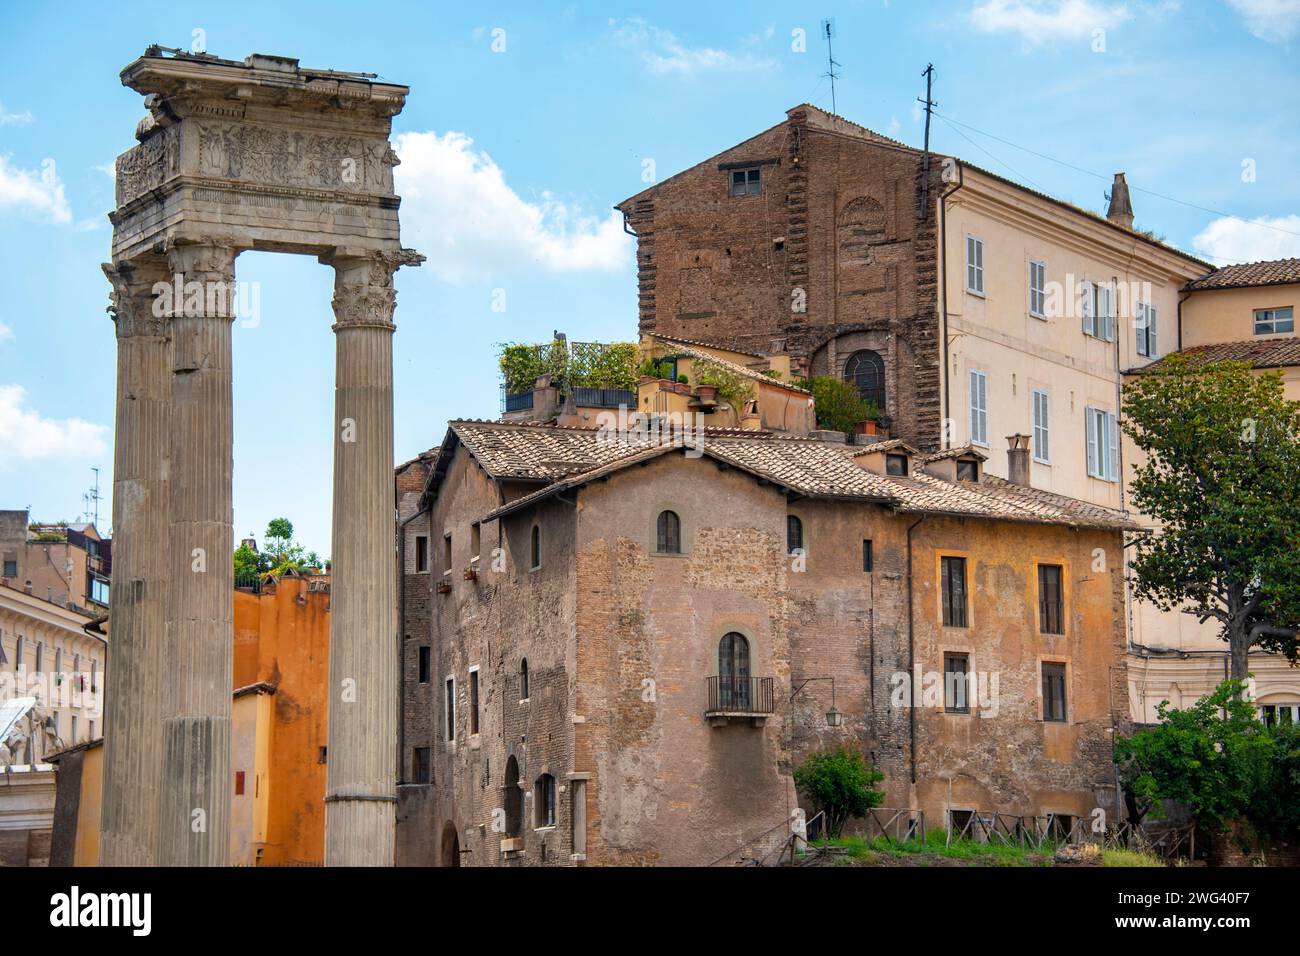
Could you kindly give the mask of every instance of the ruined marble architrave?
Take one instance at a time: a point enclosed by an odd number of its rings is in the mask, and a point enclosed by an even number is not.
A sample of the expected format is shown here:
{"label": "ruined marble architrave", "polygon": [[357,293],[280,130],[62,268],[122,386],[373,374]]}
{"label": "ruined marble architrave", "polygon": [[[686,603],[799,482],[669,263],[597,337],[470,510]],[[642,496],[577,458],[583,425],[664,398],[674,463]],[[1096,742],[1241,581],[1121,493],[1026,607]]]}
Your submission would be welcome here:
{"label": "ruined marble architrave", "polygon": [[[107,699],[102,844],[106,865],[223,865],[229,859],[232,606],[232,328],[236,257],[248,249],[310,254],[335,269],[334,323],[338,348],[330,663],[332,686],[356,688],[355,695],[331,695],[326,803],[326,862],[341,865],[392,865],[394,853],[396,652],[391,528],[393,272],[423,258],[401,247],[392,169],[398,160],[387,137],[409,89],[363,74],[302,69],[295,59],[254,54],[241,62],[153,48],[123,69],[121,82],[144,95],[148,114],[136,128],[137,145],[118,158],[112,263],[104,267],[113,286],[118,338],[118,381],[114,503],[115,561]],[[162,305],[159,285],[183,283]]]}

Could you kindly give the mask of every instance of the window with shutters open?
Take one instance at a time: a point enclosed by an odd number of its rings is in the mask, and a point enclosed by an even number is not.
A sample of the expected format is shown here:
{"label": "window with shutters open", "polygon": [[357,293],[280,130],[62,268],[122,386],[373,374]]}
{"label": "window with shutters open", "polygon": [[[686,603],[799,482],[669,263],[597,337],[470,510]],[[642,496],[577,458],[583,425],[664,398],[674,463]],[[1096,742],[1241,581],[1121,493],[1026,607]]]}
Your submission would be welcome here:
{"label": "window with shutters open", "polygon": [[1050,463],[1049,420],[1049,400],[1048,393],[1044,390],[1035,389],[1032,393],[1033,411],[1033,446],[1032,450],[1034,460],[1043,463]]}
{"label": "window with shutters open", "polygon": [[1138,303],[1135,310],[1136,346],[1137,354],[1145,357],[1154,358],[1158,357],[1157,346],[1157,310],[1152,304]]}
{"label": "window with shutters open", "polygon": [[988,447],[988,423],[987,378],[984,372],[970,370],[970,441],[974,444]]}
{"label": "window with shutters open", "polygon": [[1088,407],[1085,412],[1087,451],[1087,471],[1090,476],[1107,481],[1118,481],[1118,428],[1115,416],[1105,410]]}
{"label": "window with shutters open", "polygon": [[985,295],[983,254],[984,245],[982,240],[969,234],[966,238],[966,285],[967,291],[981,296]]}

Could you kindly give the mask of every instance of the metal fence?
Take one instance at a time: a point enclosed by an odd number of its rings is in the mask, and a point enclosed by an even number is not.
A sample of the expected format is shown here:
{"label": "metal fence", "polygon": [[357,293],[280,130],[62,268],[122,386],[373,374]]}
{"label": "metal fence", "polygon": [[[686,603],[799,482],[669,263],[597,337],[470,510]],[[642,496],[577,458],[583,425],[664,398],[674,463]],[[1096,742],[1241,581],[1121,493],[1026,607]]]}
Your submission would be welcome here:
{"label": "metal fence", "polygon": [[755,714],[774,714],[774,699],[773,678],[721,676],[706,677],[708,693],[708,712],[737,712]]}
{"label": "metal fence", "polygon": [[637,393],[628,389],[574,387],[571,392],[572,401],[574,405],[586,407],[617,408],[622,405],[635,410],[637,406]]}

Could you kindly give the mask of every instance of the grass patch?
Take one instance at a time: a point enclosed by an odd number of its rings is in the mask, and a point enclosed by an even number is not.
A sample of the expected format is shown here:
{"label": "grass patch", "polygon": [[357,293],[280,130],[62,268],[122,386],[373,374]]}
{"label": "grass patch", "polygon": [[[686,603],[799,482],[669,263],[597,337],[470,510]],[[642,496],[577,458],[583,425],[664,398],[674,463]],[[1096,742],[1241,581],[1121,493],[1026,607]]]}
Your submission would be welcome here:
{"label": "grass patch", "polygon": [[1104,867],[1162,867],[1166,865],[1162,860],[1152,855],[1136,851],[1119,848],[1102,848],[1102,862]]}
{"label": "grass patch", "polygon": [[1004,866],[1034,866],[1051,865],[1051,850],[1037,850],[994,842],[986,843],[965,839],[946,843],[943,829],[930,832],[924,844],[918,836],[898,844],[884,837],[868,838],[857,836],[842,837],[828,841],[819,841],[817,845],[837,847],[844,851],[844,863],[851,862],[860,865],[873,865],[883,861],[916,865],[928,865],[943,859],[971,865]]}

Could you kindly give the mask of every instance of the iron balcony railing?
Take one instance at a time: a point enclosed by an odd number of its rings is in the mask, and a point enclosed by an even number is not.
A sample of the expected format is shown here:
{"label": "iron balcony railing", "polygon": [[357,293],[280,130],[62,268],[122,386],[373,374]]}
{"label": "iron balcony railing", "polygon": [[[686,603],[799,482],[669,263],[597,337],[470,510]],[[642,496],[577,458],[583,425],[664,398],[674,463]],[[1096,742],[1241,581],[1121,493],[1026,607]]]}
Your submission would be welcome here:
{"label": "iron balcony railing", "polygon": [[534,405],[534,392],[530,391],[518,393],[506,393],[504,397],[504,411],[509,412],[532,409]]}
{"label": "iron balcony railing", "polygon": [[575,387],[571,390],[573,405],[587,407],[614,408],[626,406],[635,410],[637,403],[637,392],[626,389]]}
{"label": "iron balcony railing", "polygon": [[706,677],[708,696],[708,713],[737,713],[769,715],[774,713],[774,701],[773,678],[721,676]]}

